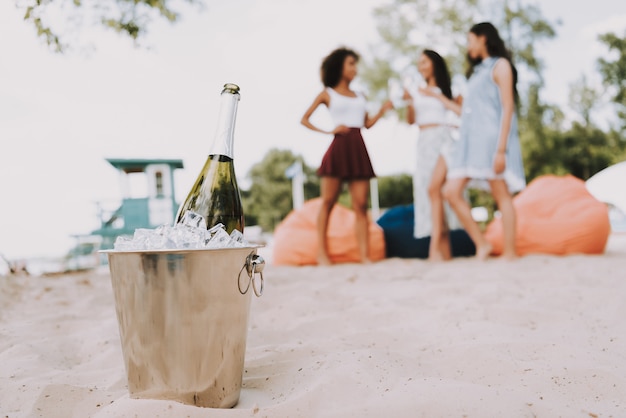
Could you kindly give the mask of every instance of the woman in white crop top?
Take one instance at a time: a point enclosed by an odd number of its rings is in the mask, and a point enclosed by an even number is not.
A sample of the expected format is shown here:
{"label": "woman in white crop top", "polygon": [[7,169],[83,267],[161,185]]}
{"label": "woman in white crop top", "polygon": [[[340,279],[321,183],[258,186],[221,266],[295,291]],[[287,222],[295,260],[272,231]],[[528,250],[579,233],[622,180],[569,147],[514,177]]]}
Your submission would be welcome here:
{"label": "woman in white crop top", "polygon": [[414,238],[430,237],[429,260],[437,260],[448,259],[452,257],[449,235],[449,231],[462,228],[455,214],[443,199],[441,191],[446,178],[447,164],[455,148],[455,142],[450,131],[457,126],[451,126],[451,113],[460,115],[462,97],[453,98],[450,77],[445,60],[436,52],[428,49],[423,51],[418,61],[418,69],[427,85],[420,88],[414,98],[405,90],[404,99],[409,101],[407,109],[407,120],[409,124],[417,124],[419,128],[419,136],[417,144],[417,162],[413,177],[414,217]]}
{"label": "woman in white crop top", "polygon": [[[352,205],[356,218],[356,234],[362,263],[369,262],[369,244],[367,208],[369,191],[369,180],[375,176],[367,150],[361,134],[361,128],[370,128],[381,118],[386,111],[392,108],[391,102],[387,101],[375,116],[369,116],[366,110],[367,101],[364,96],[350,89],[350,84],[357,74],[358,53],[346,48],[338,48],[329,54],[323,61],[321,67],[321,78],[325,88],[318,94],[301,119],[301,123],[309,129],[326,134],[333,134],[334,138],[323,158],[317,173],[321,178],[321,205],[317,220],[318,252],[318,264],[331,264],[326,237],[330,213],[338,198],[343,181],[348,182]],[[311,123],[310,119],[314,111],[321,105],[327,106],[335,127],[330,131],[319,128]]]}

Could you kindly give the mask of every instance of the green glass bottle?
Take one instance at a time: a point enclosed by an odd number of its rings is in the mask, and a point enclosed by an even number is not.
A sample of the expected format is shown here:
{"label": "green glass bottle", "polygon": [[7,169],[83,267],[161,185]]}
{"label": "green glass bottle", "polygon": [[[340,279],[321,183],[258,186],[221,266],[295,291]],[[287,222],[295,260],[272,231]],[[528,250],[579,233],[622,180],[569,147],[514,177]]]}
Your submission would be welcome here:
{"label": "green glass bottle", "polygon": [[243,233],[244,227],[244,216],[240,194],[235,175],[233,153],[234,129],[238,103],[240,99],[239,86],[231,83],[226,83],[221,93],[221,102],[217,127],[213,143],[204,166],[185,200],[179,208],[177,216],[177,223],[181,222],[186,212],[191,211],[203,216],[206,222],[207,230],[222,222],[229,234],[236,229]]}

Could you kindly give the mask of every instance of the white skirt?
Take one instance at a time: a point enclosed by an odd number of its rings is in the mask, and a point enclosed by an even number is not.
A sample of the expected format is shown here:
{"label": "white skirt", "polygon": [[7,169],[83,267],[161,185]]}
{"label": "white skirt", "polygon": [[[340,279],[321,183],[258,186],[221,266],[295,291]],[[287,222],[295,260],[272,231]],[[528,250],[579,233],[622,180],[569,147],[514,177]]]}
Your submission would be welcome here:
{"label": "white skirt", "polygon": [[[457,140],[454,139],[454,128],[441,126],[425,129],[420,131],[417,143],[417,162],[413,177],[414,219],[414,238],[430,237],[432,229],[431,206],[428,189],[438,157],[442,155],[447,167],[456,150]],[[461,229],[462,225],[448,204],[444,201],[444,211],[448,230]]]}

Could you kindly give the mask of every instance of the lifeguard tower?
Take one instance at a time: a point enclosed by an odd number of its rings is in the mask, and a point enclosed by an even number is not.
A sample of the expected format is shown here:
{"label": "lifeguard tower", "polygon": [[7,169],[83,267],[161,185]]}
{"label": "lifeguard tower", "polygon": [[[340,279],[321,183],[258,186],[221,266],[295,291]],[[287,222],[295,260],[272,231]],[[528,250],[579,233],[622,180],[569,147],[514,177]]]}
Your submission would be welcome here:
{"label": "lifeguard tower", "polygon": [[[182,160],[178,159],[106,159],[111,165],[119,171],[122,194],[122,201],[120,206],[112,210],[108,210],[98,203],[98,214],[101,226],[90,234],[102,237],[100,249],[111,249],[117,237],[123,235],[133,235],[136,228],[154,228],[164,224],[171,224],[176,216],[178,205],[175,199],[174,170],[184,168]],[[143,196],[139,197],[131,195],[131,177],[142,176],[148,192]]]}

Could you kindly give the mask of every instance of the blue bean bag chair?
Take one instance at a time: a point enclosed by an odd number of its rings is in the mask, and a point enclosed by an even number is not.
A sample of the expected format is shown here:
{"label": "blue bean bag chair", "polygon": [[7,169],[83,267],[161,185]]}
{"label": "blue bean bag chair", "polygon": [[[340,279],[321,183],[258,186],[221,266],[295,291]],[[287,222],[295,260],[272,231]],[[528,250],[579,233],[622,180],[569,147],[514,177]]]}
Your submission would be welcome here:
{"label": "blue bean bag chair", "polygon": [[[414,225],[414,206],[411,204],[393,207],[386,211],[377,221],[378,225],[383,229],[385,242],[386,257],[415,258],[428,258],[430,237],[426,237],[417,239],[413,237]],[[459,229],[450,231],[451,252],[453,257],[465,257],[475,255],[475,245],[465,230]]]}

